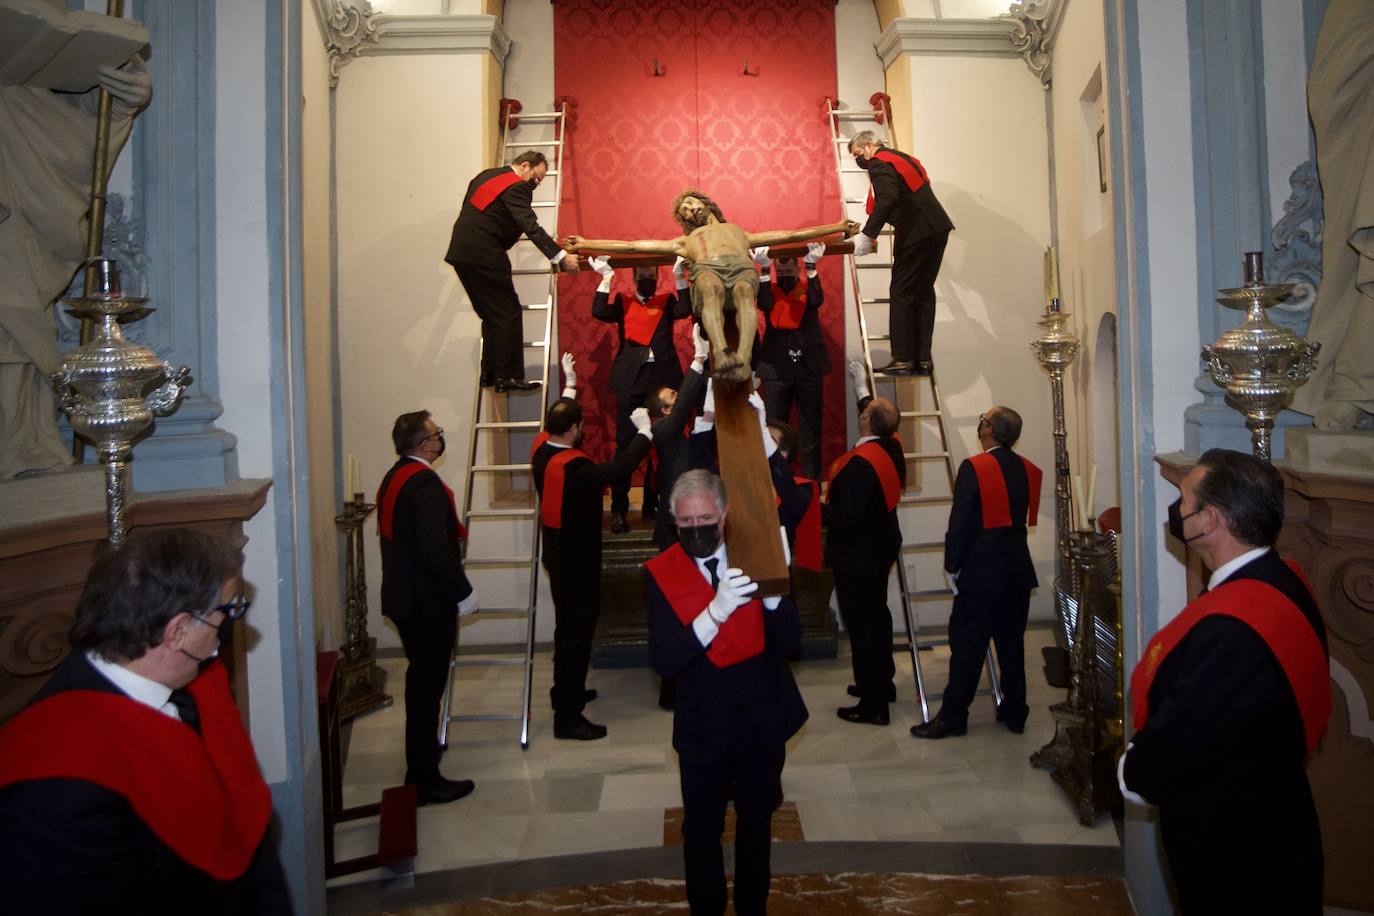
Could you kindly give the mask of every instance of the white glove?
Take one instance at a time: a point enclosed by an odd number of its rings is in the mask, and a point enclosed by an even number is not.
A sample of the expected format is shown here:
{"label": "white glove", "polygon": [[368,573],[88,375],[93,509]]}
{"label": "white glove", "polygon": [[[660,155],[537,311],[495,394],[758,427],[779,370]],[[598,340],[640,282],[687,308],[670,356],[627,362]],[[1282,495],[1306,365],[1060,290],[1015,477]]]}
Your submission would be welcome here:
{"label": "white glove", "polygon": [[761,246],[750,250],[750,256],[754,261],[762,272],[768,274],[771,261],[768,254],[769,250],[769,246]]}
{"label": "white glove", "polygon": [[675,261],[672,268],[672,273],[676,284],[678,288],[682,288],[686,286],[686,260],[682,256],[678,256]]}
{"label": "white glove", "polygon": [[707,607],[707,612],[716,624],[723,625],[736,610],[751,600],[750,596],[757,590],[758,585],[740,569],[732,567],[726,570],[719,582],[715,596]]}
{"label": "white glove", "polygon": [[780,525],[779,528],[782,547],[785,560],[785,565],[791,566],[791,556],[790,547],[785,526]]}
{"label": "white glove", "polygon": [[565,377],[565,387],[574,389],[577,385],[577,377],[575,369],[575,358],[571,352],[565,352],[562,356],[560,361]]}
{"label": "white glove", "polygon": [[766,458],[771,458],[778,448],[768,427],[765,405],[758,393],[753,391],[748,398],[748,402],[756,411],[760,424]]}
{"label": "white glove", "polygon": [[458,603],[457,608],[457,613],[459,617],[466,616],[478,610],[479,606],[477,591],[476,593],[475,587],[468,596]]}
{"label": "white glove", "polygon": [[959,590],[957,586],[957,580],[959,576],[958,572],[953,573],[946,571],[944,574],[948,586],[954,596],[959,595]]}
{"label": "white glove", "polygon": [[803,259],[804,264],[809,268],[813,268],[825,252],[826,246],[824,242],[813,241],[807,243],[807,253]]}
{"label": "white glove", "polygon": [[856,359],[850,359],[847,364],[847,371],[854,385],[856,399],[861,401],[865,398],[871,396],[866,370],[862,362]]}
{"label": "white glove", "polygon": [[708,416],[714,421],[715,407],[713,381],[709,376],[706,383],[706,389],[702,411],[702,416]]}
{"label": "white glove", "polygon": [[1124,775],[1125,760],[1127,755],[1133,747],[1133,742],[1128,742],[1118,762],[1116,770],[1118,785],[1124,799],[1138,805],[1147,806],[1151,804],[1136,792],[1126,786]]}
{"label": "white glove", "polygon": [[630,416],[631,421],[635,427],[637,433],[651,438],[651,423],[647,408],[641,407],[633,410]]}
{"label": "white glove", "polygon": [[876,245],[876,240],[861,233],[854,236],[852,240],[854,257],[863,256],[872,253]]}
{"label": "white glove", "polygon": [[701,371],[710,352],[710,341],[704,334],[701,325],[693,322],[692,331],[694,350],[693,364],[697,371]]}
{"label": "white glove", "polygon": [[781,596],[771,596],[762,598],[762,603],[766,611],[775,611],[781,603]]}
{"label": "white glove", "polygon": [[589,259],[589,265],[592,269],[603,277],[609,277],[613,275],[613,270],[609,263],[609,256],[605,255],[598,255]]}

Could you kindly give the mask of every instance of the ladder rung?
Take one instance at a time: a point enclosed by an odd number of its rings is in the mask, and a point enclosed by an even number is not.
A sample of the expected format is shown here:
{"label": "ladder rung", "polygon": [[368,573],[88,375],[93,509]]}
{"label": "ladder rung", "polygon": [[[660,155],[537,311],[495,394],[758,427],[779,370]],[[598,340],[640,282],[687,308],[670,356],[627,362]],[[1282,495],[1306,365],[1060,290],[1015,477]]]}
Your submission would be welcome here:
{"label": "ladder rung", "polygon": [[[534,113],[512,112],[511,117],[520,122],[544,121],[555,120],[563,117],[564,113],[560,111],[552,112],[538,112]],[[506,145],[520,145],[517,143],[509,143]]]}
{"label": "ladder rung", "polygon": [[[875,341],[879,342],[891,340],[891,334],[877,334],[875,335],[869,335],[867,339],[871,341]],[[885,374],[875,369],[875,374],[877,375],[886,377]]]}
{"label": "ladder rung", "polygon": [[937,549],[943,549],[945,545],[943,541],[929,541],[925,542],[915,542],[903,544],[901,548],[905,551],[915,551]]}
{"label": "ladder rung", "polygon": [[467,714],[463,715],[450,715],[447,721],[454,722],[476,722],[507,721],[523,719],[520,714]]}
{"label": "ladder rung", "polygon": [[540,421],[534,420],[529,421],[486,421],[475,424],[474,428],[479,430],[512,429],[538,429],[541,425]]}
{"label": "ladder rung", "polygon": [[459,657],[453,661],[452,667],[476,667],[522,665],[526,662],[523,655],[518,657]]}
{"label": "ladder rung", "polygon": [[528,617],[529,613],[528,609],[522,608],[494,608],[490,609],[480,608],[473,613],[475,617],[485,619],[524,619]]}
{"label": "ladder rung", "polygon": [[837,110],[832,110],[831,115],[837,119],[846,120],[871,120],[876,122],[876,116],[879,112],[871,111]]}
{"label": "ladder rung", "polygon": [[552,267],[545,267],[543,268],[524,268],[512,269],[511,273],[514,276],[539,275],[546,275],[551,273]]}
{"label": "ladder rung", "polygon": [[490,509],[474,510],[470,512],[468,518],[528,518],[533,517],[535,510],[531,508],[517,508],[515,509]]}
{"label": "ladder rung", "polygon": [[522,556],[494,556],[473,558],[469,557],[464,560],[465,567],[489,567],[523,565],[529,565],[535,562],[536,558],[530,555]]}
{"label": "ladder rung", "polygon": [[875,297],[873,298],[866,298],[861,300],[863,305],[891,304],[891,297]]}
{"label": "ladder rung", "polygon": [[946,588],[938,589],[913,590],[906,593],[909,597],[919,600],[953,597],[950,589]]}
{"label": "ladder rung", "polygon": [[559,201],[532,201],[530,205],[532,208],[537,207],[555,207],[558,205]]}
{"label": "ladder rung", "polygon": [[[530,147],[557,147],[562,145],[562,141],[520,141],[515,143],[508,142],[507,147],[519,147],[523,148]],[[546,172],[546,178],[549,173]]]}
{"label": "ladder rung", "polygon": [[892,265],[890,262],[886,263],[856,263],[855,265],[856,269],[867,270],[890,269]]}
{"label": "ladder rung", "polygon": [[859,167],[847,168],[842,167],[839,172],[846,174],[867,174],[867,170]]}
{"label": "ladder rung", "polygon": [[922,496],[902,496],[899,500],[899,505],[918,505],[942,503],[952,501],[953,497],[949,495],[924,495]]}
{"label": "ladder rung", "polygon": [[516,464],[506,464],[474,465],[471,469],[472,473],[529,471],[531,466],[528,462]]}
{"label": "ladder rung", "polygon": [[926,460],[943,459],[949,457],[949,451],[939,451],[937,452],[919,452],[903,453],[903,457],[908,460]]}
{"label": "ladder rung", "polygon": [[550,306],[546,301],[542,303],[538,303],[522,304],[520,307],[522,311],[545,311],[549,310]]}
{"label": "ladder rung", "polygon": [[527,349],[532,348],[542,348],[547,346],[547,339],[541,340],[527,340],[522,342],[522,346]]}

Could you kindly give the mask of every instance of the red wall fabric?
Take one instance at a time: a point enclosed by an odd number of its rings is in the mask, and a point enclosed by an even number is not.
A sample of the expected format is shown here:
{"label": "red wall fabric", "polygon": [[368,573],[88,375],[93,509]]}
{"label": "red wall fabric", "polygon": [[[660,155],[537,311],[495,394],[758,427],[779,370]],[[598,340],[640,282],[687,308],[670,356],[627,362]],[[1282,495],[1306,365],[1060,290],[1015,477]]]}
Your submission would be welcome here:
{"label": "red wall fabric", "polygon": [[[684,187],[698,187],[720,205],[727,219],[752,231],[801,228],[842,218],[823,99],[836,93],[834,0],[759,0],[747,7],[724,0],[557,0],[555,7],[555,97],[570,97],[575,105],[566,140],[559,233],[599,238],[674,238],[682,233],[669,211],[673,199]],[[614,327],[591,319],[590,302],[599,277],[588,272],[560,278],[559,345],[578,357],[579,399],[588,417],[583,448],[602,461],[613,454],[614,397],[609,390],[609,368],[616,346]],[[823,467],[844,451],[844,307],[842,263],[827,257],[820,270],[826,298],[821,317],[833,368],[825,383]],[[685,367],[691,356],[689,320],[677,326],[678,349]],[[661,269],[660,288],[672,283],[668,268]]]}

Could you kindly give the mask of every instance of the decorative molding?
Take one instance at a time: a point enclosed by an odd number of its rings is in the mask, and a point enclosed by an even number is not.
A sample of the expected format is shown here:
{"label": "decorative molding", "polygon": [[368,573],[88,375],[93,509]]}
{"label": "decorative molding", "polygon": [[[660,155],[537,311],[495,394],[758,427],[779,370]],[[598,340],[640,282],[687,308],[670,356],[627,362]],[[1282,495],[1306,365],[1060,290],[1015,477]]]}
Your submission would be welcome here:
{"label": "decorative molding", "polygon": [[377,21],[377,43],[361,52],[369,55],[380,54],[437,53],[490,53],[498,63],[504,63],[513,42],[499,20],[491,15],[431,16],[401,16],[381,15]]}
{"label": "decorative molding", "polygon": [[1015,25],[1008,19],[935,19],[895,18],[884,31],[875,45],[875,49],[885,68],[890,67],[902,54],[950,54],[1007,57],[1017,56],[1018,52],[1010,43]]}
{"label": "decorative molding", "polygon": [[330,86],[336,88],[342,68],[361,53],[364,44],[377,42],[378,21],[383,16],[374,12],[368,0],[314,0],[313,4],[329,56]]}
{"label": "decorative molding", "polygon": [[1014,22],[1014,29],[1010,37],[1011,45],[1022,56],[1033,75],[1037,77],[1045,89],[1049,89],[1052,81],[1052,66],[1051,47],[1057,35],[1062,18],[1064,3],[1060,0],[1024,0],[1014,3],[1009,11],[1000,17]]}
{"label": "decorative molding", "polygon": [[1283,205],[1284,214],[1275,224],[1269,235],[1274,252],[1268,262],[1273,272],[1270,283],[1295,283],[1298,287],[1292,299],[1276,305],[1269,313],[1272,321],[1298,334],[1304,334],[1322,272],[1323,198],[1315,163],[1310,159],[1296,167],[1290,176],[1290,195]]}

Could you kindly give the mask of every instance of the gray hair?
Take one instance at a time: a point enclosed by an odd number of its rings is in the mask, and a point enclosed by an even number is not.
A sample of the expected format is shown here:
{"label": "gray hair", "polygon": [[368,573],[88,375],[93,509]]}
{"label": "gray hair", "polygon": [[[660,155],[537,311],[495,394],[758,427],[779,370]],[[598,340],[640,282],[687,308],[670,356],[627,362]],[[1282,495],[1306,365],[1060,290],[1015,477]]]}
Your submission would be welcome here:
{"label": "gray hair", "polygon": [[848,148],[852,153],[854,149],[871,143],[879,147],[884,147],[885,143],[876,136],[875,132],[868,130],[864,130],[854,135],[849,141]]}
{"label": "gray hair", "polygon": [[681,498],[697,494],[707,494],[713,498],[722,514],[728,505],[728,499],[723,481],[716,475],[704,469],[693,469],[685,472],[678,477],[672,488],[669,499],[669,507],[676,516],[676,505]]}

